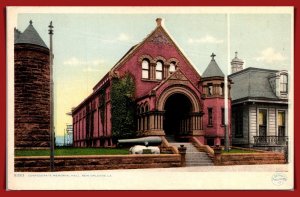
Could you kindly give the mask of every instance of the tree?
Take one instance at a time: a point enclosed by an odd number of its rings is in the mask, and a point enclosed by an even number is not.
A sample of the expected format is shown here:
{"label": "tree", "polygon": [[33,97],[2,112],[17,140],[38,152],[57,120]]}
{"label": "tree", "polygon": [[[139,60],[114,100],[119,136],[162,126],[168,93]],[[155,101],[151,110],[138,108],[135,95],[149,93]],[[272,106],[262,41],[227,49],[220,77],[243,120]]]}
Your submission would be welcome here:
{"label": "tree", "polygon": [[122,138],[129,138],[136,137],[136,125],[135,127],[136,118],[135,111],[136,107],[134,99],[135,97],[135,84],[133,79],[130,74],[125,74],[125,76],[121,78],[116,78],[112,80],[111,97],[111,106],[112,121],[111,119],[112,125],[112,134],[113,138],[117,139]]}

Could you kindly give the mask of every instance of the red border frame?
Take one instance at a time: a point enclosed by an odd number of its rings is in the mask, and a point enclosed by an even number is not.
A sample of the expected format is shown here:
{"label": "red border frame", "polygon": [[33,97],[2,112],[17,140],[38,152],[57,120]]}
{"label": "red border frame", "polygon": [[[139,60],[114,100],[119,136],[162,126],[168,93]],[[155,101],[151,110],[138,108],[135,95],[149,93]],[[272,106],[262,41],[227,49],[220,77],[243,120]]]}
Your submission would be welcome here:
{"label": "red border frame", "polygon": [[[53,0],[49,1],[41,0],[0,0],[1,9],[0,10],[0,49],[2,49],[0,52],[0,104],[1,108],[0,113],[0,184],[0,196],[7,195],[5,196],[23,195],[38,196],[43,195],[48,196],[53,195],[74,195],[79,196],[83,194],[83,190],[79,192],[71,191],[67,193],[63,191],[50,192],[46,191],[26,191],[21,193],[14,191],[9,192],[5,191],[6,185],[6,103],[6,23],[6,6],[295,6],[295,21],[294,42],[295,48],[294,53],[295,77],[294,108],[298,109],[300,105],[297,101],[299,98],[299,91],[296,87],[300,80],[299,73],[299,66],[300,58],[299,53],[300,49],[299,40],[300,30],[299,32],[300,22],[298,10],[300,6],[299,1],[295,0],[213,0],[204,0],[200,1],[194,0],[187,0],[183,1],[177,0],[146,0],[137,2],[130,0],[107,0],[103,2],[98,0]],[[91,195],[120,195],[141,196],[172,195],[176,195],[180,196],[187,194],[191,197],[201,195],[205,195],[209,196],[214,195],[227,195],[233,197],[238,197],[246,195],[252,196],[260,194],[274,196],[299,196],[299,171],[297,167],[299,163],[299,154],[297,145],[300,141],[299,134],[296,129],[299,128],[300,122],[299,114],[295,113],[294,118],[295,122],[295,189],[293,192],[287,191],[205,191],[150,191],[146,192],[138,191],[102,191],[99,193],[94,191]]]}

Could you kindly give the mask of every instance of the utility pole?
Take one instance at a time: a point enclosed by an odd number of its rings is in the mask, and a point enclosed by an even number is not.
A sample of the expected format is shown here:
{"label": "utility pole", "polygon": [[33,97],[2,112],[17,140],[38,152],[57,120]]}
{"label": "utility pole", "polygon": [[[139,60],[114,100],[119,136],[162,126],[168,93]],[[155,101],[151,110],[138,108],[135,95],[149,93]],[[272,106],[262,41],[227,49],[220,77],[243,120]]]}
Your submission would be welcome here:
{"label": "utility pole", "polygon": [[53,78],[53,53],[52,42],[53,30],[52,21],[51,21],[49,26],[50,44],[50,170],[53,171],[54,171],[54,154],[55,140],[54,121],[54,96],[53,85],[54,87]]}
{"label": "utility pole", "polygon": [[64,129],[64,142],[63,146],[65,146],[65,141],[66,133],[66,129]]}
{"label": "utility pole", "polygon": [[[230,71],[230,43],[229,41],[227,45],[228,55],[228,61],[227,74],[225,74],[224,81],[225,90],[224,101],[225,125],[225,137],[224,135],[225,141],[225,151],[229,152],[230,141],[229,134],[228,126],[229,122],[229,113],[228,98],[229,94],[228,83],[228,75]],[[231,15],[227,14],[227,41],[231,40],[230,39],[230,16]]]}

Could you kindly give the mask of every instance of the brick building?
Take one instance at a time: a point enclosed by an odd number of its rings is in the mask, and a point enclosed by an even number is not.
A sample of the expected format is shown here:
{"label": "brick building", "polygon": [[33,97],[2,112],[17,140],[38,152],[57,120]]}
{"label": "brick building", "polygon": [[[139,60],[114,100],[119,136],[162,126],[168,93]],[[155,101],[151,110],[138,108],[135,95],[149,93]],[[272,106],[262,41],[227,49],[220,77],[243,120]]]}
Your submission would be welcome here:
{"label": "brick building", "polygon": [[39,35],[33,26],[32,21],[22,34],[16,27],[14,30],[14,69],[15,109],[15,148],[49,148],[50,136],[50,86],[49,49]]}
{"label": "brick building", "polygon": [[[113,145],[112,138],[112,131],[111,112],[112,106],[110,97],[113,78],[121,78],[127,73],[133,76],[135,85],[135,93],[134,98],[137,106],[136,111],[137,116],[136,121],[137,132],[142,136],[174,136],[177,138],[183,138],[196,137],[204,144],[216,145],[222,143],[224,138],[224,75],[217,64],[214,53],[210,62],[202,76],[201,76],[166,30],[162,23],[162,19],[158,18],[156,28],[142,41],[131,48],[93,88],[93,93],[72,110],[73,124],[74,146],[79,147],[93,146],[96,147]],[[231,101],[229,98],[229,112]],[[230,119],[229,121],[229,131],[230,129]]]}

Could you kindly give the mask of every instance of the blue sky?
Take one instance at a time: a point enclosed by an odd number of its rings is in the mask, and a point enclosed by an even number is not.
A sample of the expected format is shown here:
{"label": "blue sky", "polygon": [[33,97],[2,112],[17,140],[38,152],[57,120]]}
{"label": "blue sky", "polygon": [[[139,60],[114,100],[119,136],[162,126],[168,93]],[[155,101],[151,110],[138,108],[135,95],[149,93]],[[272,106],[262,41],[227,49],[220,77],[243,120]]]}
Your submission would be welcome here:
{"label": "blue sky", "polygon": [[[32,19],[34,26],[44,41],[49,47],[48,25],[52,19],[54,27],[54,72],[55,94],[55,125],[57,135],[62,135],[66,124],[71,122],[71,117],[66,114],[92,92],[92,88],[129,49],[148,35],[156,26],[155,19],[159,17],[164,18],[165,27],[195,66],[202,73],[211,60],[210,56],[213,51],[217,55],[215,59],[223,72],[227,73],[228,67],[227,14],[165,14],[160,14],[18,14],[17,27],[22,33]],[[234,58],[234,52],[238,50],[238,57],[244,60],[246,67],[256,67],[274,69],[290,69],[291,61],[291,16],[287,14],[230,14],[230,59]]]}

